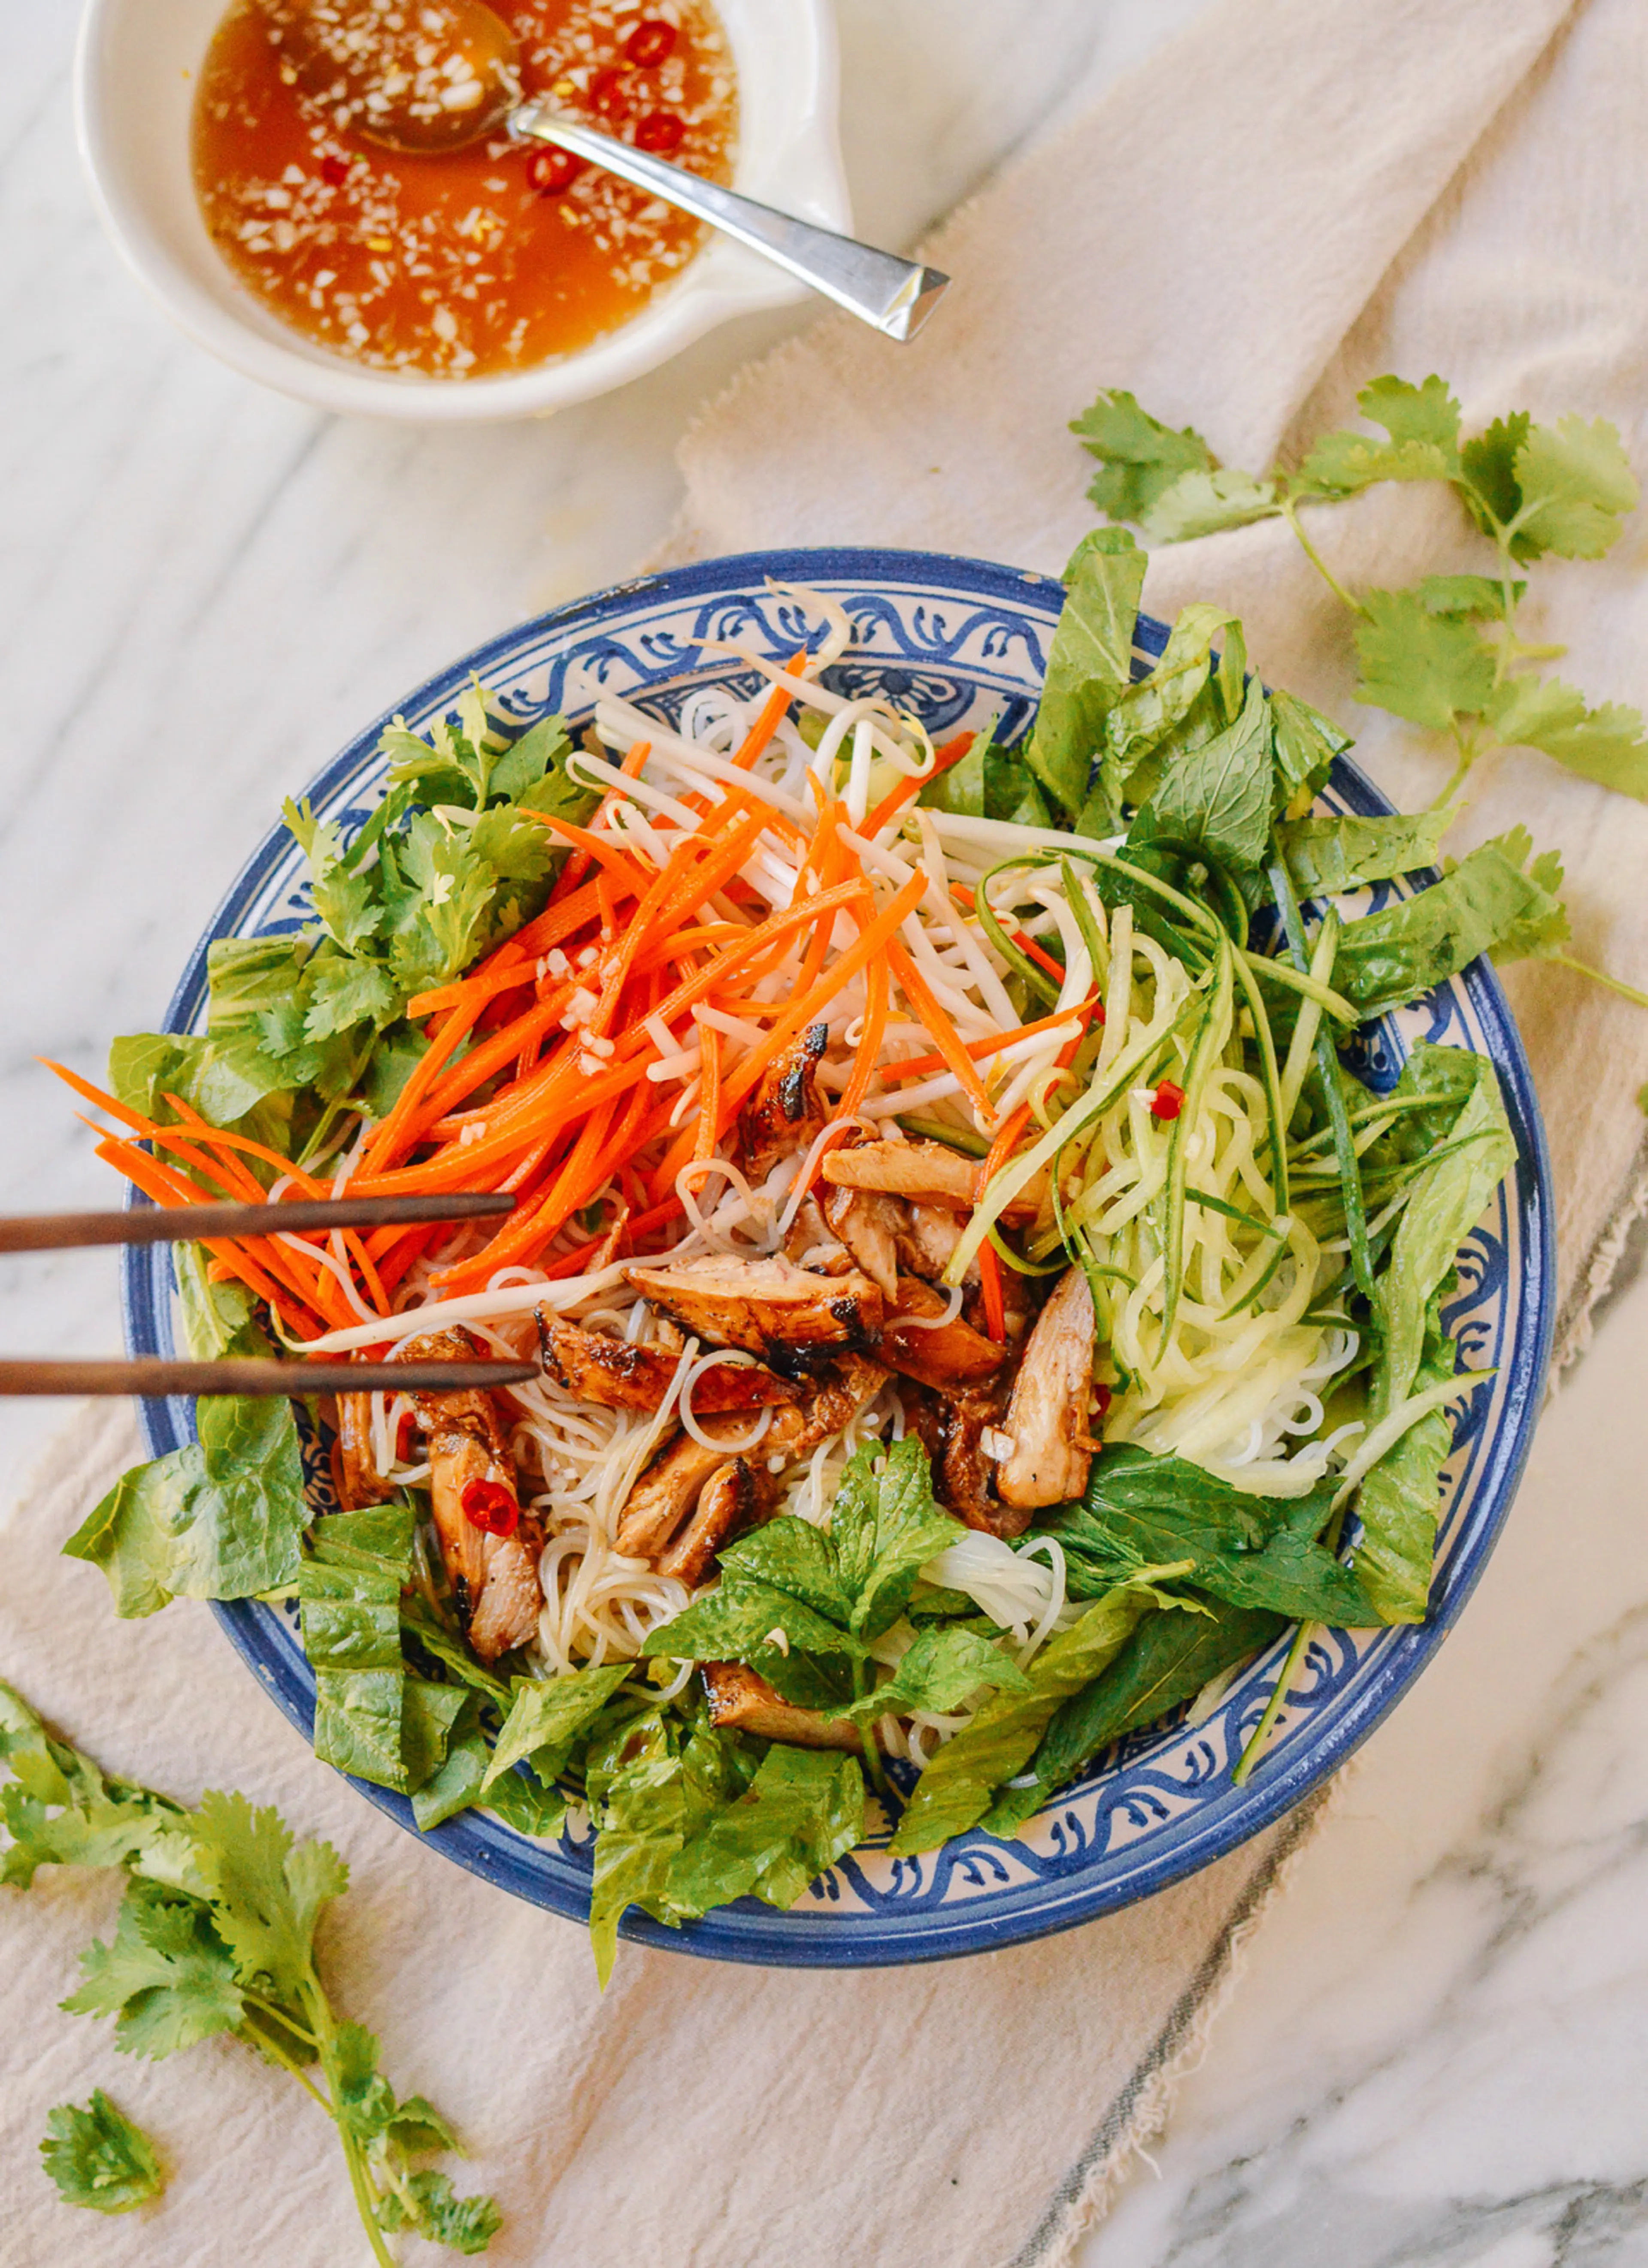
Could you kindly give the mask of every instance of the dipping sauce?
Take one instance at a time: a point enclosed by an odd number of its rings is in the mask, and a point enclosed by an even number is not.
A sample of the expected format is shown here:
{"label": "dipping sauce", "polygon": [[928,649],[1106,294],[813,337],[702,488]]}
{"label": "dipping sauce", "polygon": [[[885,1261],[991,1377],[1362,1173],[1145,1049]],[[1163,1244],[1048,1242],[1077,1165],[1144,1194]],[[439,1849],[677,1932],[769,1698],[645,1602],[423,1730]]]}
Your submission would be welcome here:
{"label": "dipping sauce", "polygon": [[[632,318],[695,254],[708,231],[647,193],[547,144],[519,145],[499,136],[441,156],[403,156],[341,132],[335,119],[292,84],[255,0],[236,0],[217,30],[202,70],[194,111],[192,158],[196,190],[212,239],[235,273],[271,313],[315,344],[372,368],[454,379],[514,372],[578,350]],[[523,95],[548,94],[571,115],[713,180],[729,181],[737,122],[736,86],[728,38],[707,0],[493,0],[521,44]]]}

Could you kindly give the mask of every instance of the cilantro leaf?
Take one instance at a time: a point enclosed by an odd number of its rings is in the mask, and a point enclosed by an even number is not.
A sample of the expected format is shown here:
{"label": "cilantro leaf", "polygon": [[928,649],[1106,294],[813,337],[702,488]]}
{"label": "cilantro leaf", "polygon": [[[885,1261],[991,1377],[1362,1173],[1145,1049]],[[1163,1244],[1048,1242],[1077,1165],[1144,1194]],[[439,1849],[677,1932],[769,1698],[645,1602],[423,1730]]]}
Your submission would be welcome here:
{"label": "cilantro leaf", "polygon": [[1411,592],[1374,591],[1366,592],[1355,636],[1360,677],[1354,698],[1434,729],[1451,729],[1456,717],[1482,715],[1494,694],[1497,660],[1492,648],[1467,620],[1435,615]]}
{"label": "cilantro leaf", "polygon": [[80,1956],[84,1981],[61,2006],[70,2013],[115,2016],[116,2044],[122,2051],[158,2058],[241,2025],[247,2014],[232,1953],[214,1927],[211,1914],[201,1902],[135,1879],[123,1897],[112,1944],[95,1942]]}
{"label": "cilantro leaf", "polygon": [[1587,710],[1583,696],[1555,678],[1520,677],[1506,681],[1488,712],[1498,739],[1507,746],[1526,745],[1543,751],[1578,774],[1616,792],[1648,801],[1648,732],[1640,711],[1622,704],[1607,703]]}
{"label": "cilantro leaf", "polygon": [[1145,568],[1145,556],[1125,530],[1097,529],[1082,540],[1065,571],[1068,596],[1054,631],[1035,724],[1025,751],[1025,762],[1059,805],[1070,811],[1081,810],[1106,713],[1130,682],[1132,642]]}
{"label": "cilantro leaf", "polygon": [[1293,485],[1296,493],[1345,497],[1376,482],[1452,479],[1458,469],[1459,406],[1444,380],[1432,374],[1420,387],[1390,375],[1375,379],[1357,394],[1358,408],[1370,421],[1384,427],[1390,439],[1381,444],[1347,431],[1321,436],[1310,451]]}
{"label": "cilantro leaf", "polygon": [[1602,417],[1588,423],[1578,416],[1568,416],[1553,426],[1531,425],[1515,454],[1515,475],[1519,492],[1516,529],[1530,557],[1548,550],[1569,558],[1595,558],[1607,552],[1618,537],[1620,516],[1634,508],[1640,494],[1615,426]]}
{"label": "cilantro leaf", "polygon": [[1175,431],[1144,411],[1130,391],[1106,388],[1069,426],[1102,465],[1087,491],[1094,504],[1111,519],[1140,521],[1166,490],[1186,473],[1213,471],[1216,461],[1204,439],[1190,427]]}
{"label": "cilantro leaf", "polygon": [[321,1906],[347,1889],[347,1869],[330,1845],[315,1841],[299,1843],[274,1808],[255,1808],[241,1793],[208,1791],[193,1815],[203,1873],[211,1889],[214,1925],[233,1956],[236,1973],[246,1984],[265,1977],[281,1999],[297,1996],[312,1978],[314,1931]]}
{"label": "cilantro leaf", "polygon": [[[1428,576],[1412,587],[1414,596],[1433,615],[1485,620],[1507,618],[1507,595],[1504,583],[1489,578],[1468,574]],[[1516,580],[1510,585],[1510,605],[1519,603],[1527,586],[1525,581]]]}
{"label": "cilantro leaf", "polygon": [[98,2088],[84,2108],[70,2104],[55,2107],[48,2114],[48,2137],[39,2145],[44,2168],[65,2203],[111,2214],[128,2212],[162,2194],[166,2178],[151,2140]]}
{"label": "cilantro leaf", "polygon": [[380,2207],[380,2224],[391,2233],[405,2228],[464,2256],[484,2253],[503,2221],[494,2199],[482,2195],[457,2196],[447,2175],[425,2169],[403,2176]]}
{"label": "cilantro leaf", "polygon": [[1162,490],[1144,511],[1134,515],[1151,541],[1165,543],[1183,541],[1278,515],[1280,509],[1275,483],[1235,468],[1187,470]]}
{"label": "cilantro leaf", "polygon": [[[1515,461],[1532,423],[1529,413],[1519,411],[1495,421],[1480,435],[1465,443],[1460,451],[1460,493],[1469,512],[1482,533],[1492,538],[1515,520],[1522,501]],[[1526,560],[1538,556],[1538,546],[1519,534],[1511,539],[1509,548],[1515,559]]]}

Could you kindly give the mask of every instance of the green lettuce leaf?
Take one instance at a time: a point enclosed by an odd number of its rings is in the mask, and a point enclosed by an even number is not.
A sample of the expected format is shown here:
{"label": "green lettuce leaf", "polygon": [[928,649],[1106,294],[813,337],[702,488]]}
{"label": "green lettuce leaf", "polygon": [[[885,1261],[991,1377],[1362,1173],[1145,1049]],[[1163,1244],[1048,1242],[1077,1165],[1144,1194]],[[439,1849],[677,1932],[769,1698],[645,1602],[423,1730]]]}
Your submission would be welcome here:
{"label": "green lettuce leaf", "polygon": [[1125,531],[1098,528],[1082,540],[1064,572],[1068,593],[1054,632],[1035,725],[1024,755],[1029,768],[1060,806],[1075,813],[1083,806],[1106,713],[1130,682],[1132,643],[1145,568],[1145,557]]}

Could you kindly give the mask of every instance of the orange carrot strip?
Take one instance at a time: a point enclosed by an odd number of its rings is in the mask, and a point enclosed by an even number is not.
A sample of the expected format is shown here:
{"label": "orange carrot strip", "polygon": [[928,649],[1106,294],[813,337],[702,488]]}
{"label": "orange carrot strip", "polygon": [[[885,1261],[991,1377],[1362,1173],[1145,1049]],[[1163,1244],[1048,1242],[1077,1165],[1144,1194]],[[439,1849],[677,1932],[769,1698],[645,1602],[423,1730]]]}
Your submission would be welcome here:
{"label": "orange carrot strip", "polygon": [[[228,1130],[214,1128],[181,1098],[167,1092],[163,1098],[176,1110],[182,1123],[196,1130],[202,1141],[259,1158],[277,1169],[278,1174],[289,1175],[303,1196],[323,1198],[329,1195],[330,1182],[317,1177],[269,1146]],[[261,1185],[248,1174],[247,1178],[261,1198],[266,1195]]]}
{"label": "orange carrot strip", "polygon": [[[636,1236],[683,1214],[684,1208],[677,1197],[635,1215],[626,1226],[621,1242],[632,1247]],[[545,1264],[543,1273],[554,1280],[583,1272],[585,1263],[598,1252],[606,1237],[602,1234]]]}
{"label": "orange carrot strip", "polygon": [[[1061,982],[1067,972],[1063,964],[1051,955],[1024,931],[1018,929],[1009,933],[1014,943],[1047,973]],[[974,910],[977,895],[966,885],[952,884],[952,895],[965,909]]]}
{"label": "orange carrot strip", "polygon": [[862,1103],[880,1052],[890,1007],[891,990],[886,962],[878,957],[869,963],[866,972],[868,998],[863,1031],[848,1082],[837,1106],[837,1116],[851,1119]]}
{"label": "orange carrot strip", "polygon": [[644,894],[646,879],[627,855],[608,837],[602,836],[576,825],[558,815],[521,807],[521,815],[535,821],[576,844],[600,863],[607,872],[623,881],[632,895],[639,897]]}
{"label": "orange carrot strip", "polygon": [[486,998],[531,980],[525,964],[550,953],[599,916],[599,901],[593,882],[565,901],[555,903],[503,943],[465,977],[416,997],[408,1005],[408,1014],[415,1018],[434,1013],[478,995]]}
{"label": "orange carrot strip", "polygon": [[[534,1204],[518,1209],[482,1250],[467,1259],[434,1272],[431,1282],[445,1290],[479,1288],[496,1269],[518,1262],[541,1236],[543,1222],[555,1212],[563,1193],[577,1189],[605,1140],[616,1105],[611,1099],[589,1111],[580,1134],[548,1190]],[[580,1199],[574,1199],[559,1219],[568,1218]]]}
{"label": "orange carrot strip", "polygon": [[986,1116],[992,1111],[988,1093],[959,1035],[904,947],[894,938],[889,939],[886,949],[890,964],[919,1020],[936,1043],[940,1054],[976,1108]]}
{"label": "orange carrot strip", "polygon": [[[761,1043],[748,1053],[722,1088],[718,1131],[723,1134],[775,1055],[801,1030],[815,1021],[848,981],[886,947],[904,919],[913,911],[927,886],[925,873],[913,874],[886,908],[861,930],[859,939],[843,953],[814,988],[782,1017]],[[684,1141],[678,1137],[653,1175],[651,1187],[655,1203],[691,1154],[693,1129]],[[867,886],[848,884],[807,902],[815,917],[830,899],[849,902]]]}
{"label": "orange carrot strip", "polygon": [[[988,1336],[999,1345],[1007,1344],[1004,1294],[999,1256],[987,1239],[980,1250],[980,1285]],[[1025,1102],[1014,1110],[1002,1125],[983,1162],[979,1185],[981,1195],[991,1178],[1007,1164],[1031,1118],[1030,1106]]]}
{"label": "orange carrot strip", "polygon": [[693,1154],[694,1160],[707,1160],[713,1155],[717,1135],[721,1084],[721,1035],[713,1026],[699,1025],[701,1056],[700,1094]]}
{"label": "orange carrot strip", "polygon": [[[284,1281],[272,1282],[250,1253],[226,1239],[202,1240],[218,1262],[308,1337],[327,1328],[329,1318],[323,1311],[312,1310],[307,1301]],[[211,1199],[159,1160],[112,1138],[106,1138],[94,1152],[158,1202],[169,1207],[211,1203]],[[265,1240],[247,1240],[262,1245]]]}
{"label": "orange carrot strip", "polygon": [[[755,723],[732,761],[740,769],[749,770],[766,747],[790,706],[793,697],[782,685],[773,686]],[[803,669],[808,660],[808,649],[803,644],[786,666],[787,674],[794,675]]]}
{"label": "orange carrot strip", "polygon": [[431,1125],[500,1069],[527,1044],[558,1024],[575,988],[571,983],[562,983],[517,1020],[501,1027],[483,1044],[470,1051],[431,1091],[418,1117],[419,1127]]}
{"label": "orange carrot strip", "polygon": [[[1096,1011],[1102,1020],[1097,995],[1091,995],[1088,1000],[1011,1030],[964,1042],[967,1054],[976,1061],[983,1061],[1013,1043],[1046,1031],[1075,1016],[1090,1018]],[[883,1066],[882,1077],[884,1084],[927,1076],[944,1068],[947,1059],[938,1053]]]}
{"label": "orange carrot strip", "polygon": [[970,752],[977,735],[970,731],[958,734],[936,751],[932,769],[921,776],[902,779],[864,819],[858,831],[868,839],[872,839],[895,814],[917,797],[927,784],[961,761]]}
{"label": "orange carrot strip", "polygon": [[[579,851],[569,860],[552,893],[551,905],[562,900],[581,882],[592,862],[592,855],[588,851]],[[649,741],[638,740],[625,755],[619,769],[622,774],[632,778],[638,777],[651,752]],[[592,826],[597,829],[618,799],[617,791],[609,791],[602,798],[594,815]]]}
{"label": "orange carrot strip", "polygon": [[480,1003],[472,1001],[454,1007],[403,1086],[389,1114],[368,1138],[362,1152],[360,1172],[368,1174],[381,1167],[403,1144],[404,1133],[434,1081],[435,1076],[462,1037],[466,1035],[480,1011]]}

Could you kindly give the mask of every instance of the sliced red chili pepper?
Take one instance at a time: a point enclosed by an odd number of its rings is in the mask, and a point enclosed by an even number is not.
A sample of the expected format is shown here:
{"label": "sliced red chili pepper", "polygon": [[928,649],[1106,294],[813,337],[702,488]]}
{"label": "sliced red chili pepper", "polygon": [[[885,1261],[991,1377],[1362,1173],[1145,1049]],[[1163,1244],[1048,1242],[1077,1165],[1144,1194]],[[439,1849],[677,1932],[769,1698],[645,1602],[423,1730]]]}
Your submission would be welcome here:
{"label": "sliced red chili pepper", "polygon": [[629,92],[625,83],[626,74],[622,66],[610,66],[596,74],[590,85],[588,99],[591,106],[597,113],[609,117],[619,115],[629,107]]}
{"label": "sliced red chili pepper", "polygon": [[340,186],[345,181],[351,170],[351,160],[337,155],[329,154],[321,158],[321,170],[323,180],[332,186]]}
{"label": "sliced red chili pepper", "polygon": [[409,1463],[412,1462],[417,1435],[417,1423],[411,1412],[406,1411],[402,1413],[397,1424],[395,1445],[395,1458],[397,1462]]}
{"label": "sliced red chili pepper", "polygon": [[1173,1081],[1164,1079],[1157,1088],[1151,1104],[1152,1115],[1159,1121],[1171,1121],[1177,1119],[1182,1111],[1186,1098],[1184,1089]]}
{"label": "sliced red chili pepper", "polygon": [[586,169],[587,162],[569,151],[558,148],[547,148],[534,152],[528,161],[527,174],[529,186],[540,195],[551,196],[563,194]]}
{"label": "sliced red chili pepper", "polygon": [[1097,1382],[1093,1388],[1096,1415],[1101,1423],[1107,1417],[1112,1400],[1112,1388],[1103,1382]]}
{"label": "sliced red chili pepper", "polygon": [[678,36],[676,26],[662,19],[648,18],[642,21],[630,33],[624,45],[624,54],[631,63],[640,68],[652,68],[664,61],[673,50]]}
{"label": "sliced red chili pepper", "polygon": [[638,123],[635,135],[636,147],[667,158],[678,150],[684,137],[685,125],[676,114],[665,110],[654,110],[645,114]]}
{"label": "sliced red chili pepper", "polygon": [[501,1484],[483,1476],[465,1484],[461,1498],[462,1512],[470,1524],[482,1531],[505,1537],[514,1533],[520,1521],[520,1507],[513,1493]]}

